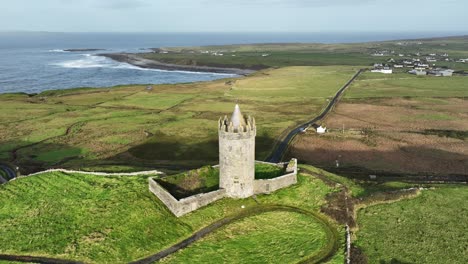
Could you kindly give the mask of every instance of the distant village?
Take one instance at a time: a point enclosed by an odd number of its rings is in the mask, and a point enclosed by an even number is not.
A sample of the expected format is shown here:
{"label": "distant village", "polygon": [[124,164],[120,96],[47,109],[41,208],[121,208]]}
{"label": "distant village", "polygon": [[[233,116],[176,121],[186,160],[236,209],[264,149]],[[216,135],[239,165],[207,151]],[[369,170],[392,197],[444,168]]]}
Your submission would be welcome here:
{"label": "distant village", "polygon": [[[373,52],[371,55],[376,57],[393,56],[384,63],[375,63],[370,71],[375,73],[392,74],[394,70],[400,69],[402,71],[407,71],[407,73],[420,76],[429,75],[445,77],[452,76],[455,71],[443,66],[437,66],[435,62],[447,62],[468,63],[468,59],[454,59],[449,57],[449,54],[445,53],[439,54],[434,53],[422,54],[419,52],[412,54],[407,54],[397,53],[392,50],[382,50]],[[397,45],[406,45],[406,43],[399,42]],[[419,42],[416,44],[420,45],[423,43]]]}
{"label": "distant village", "polygon": [[[236,57],[236,51],[220,51],[206,50],[198,51],[190,50],[186,53],[196,54],[195,53],[205,54],[213,56],[229,56]],[[151,49],[153,53],[167,54],[170,53],[177,53],[179,52],[169,51],[164,49],[158,48],[153,48]],[[268,53],[261,53],[260,56],[263,57],[267,57],[271,55]],[[228,53],[230,54],[225,54]]]}
{"label": "distant village", "polygon": [[[440,53],[442,54],[432,53],[424,54],[419,52],[415,53],[398,53],[393,50],[377,50],[370,54],[372,57],[391,57],[384,62],[379,63],[375,63],[370,71],[374,73],[392,74],[394,71],[403,72],[420,76],[428,75],[446,77],[452,76],[455,71],[443,65],[437,66],[436,63],[441,62],[448,63],[446,62],[468,63],[468,58],[455,59],[450,57],[448,53]],[[215,56],[229,56],[236,57],[236,51],[192,50],[186,50],[187,53],[197,53]],[[153,48],[152,52],[161,54],[174,53],[181,53],[176,51],[171,51],[160,48]],[[421,42],[399,42],[395,44],[399,46],[420,45],[424,44]],[[258,56],[267,57],[272,54],[267,53],[259,53]]]}

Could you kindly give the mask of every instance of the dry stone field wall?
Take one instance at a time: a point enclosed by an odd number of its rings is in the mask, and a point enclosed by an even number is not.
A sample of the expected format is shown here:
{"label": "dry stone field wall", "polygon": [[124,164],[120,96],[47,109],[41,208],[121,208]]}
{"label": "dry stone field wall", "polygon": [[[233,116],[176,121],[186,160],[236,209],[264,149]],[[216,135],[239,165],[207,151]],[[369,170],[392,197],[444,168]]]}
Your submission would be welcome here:
{"label": "dry stone field wall", "polygon": [[61,169],[51,169],[47,170],[31,174],[20,176],[23,177],[27,177],[34,176],[46,173],[55,172],[60,172],[74,174],[82,174],[100,176],[130,176],[149,175],[153,175],[162,174],[162,172],[155,170],[149,171],[145,171],[126,173],[113,173],[82,171],[71,170]]}

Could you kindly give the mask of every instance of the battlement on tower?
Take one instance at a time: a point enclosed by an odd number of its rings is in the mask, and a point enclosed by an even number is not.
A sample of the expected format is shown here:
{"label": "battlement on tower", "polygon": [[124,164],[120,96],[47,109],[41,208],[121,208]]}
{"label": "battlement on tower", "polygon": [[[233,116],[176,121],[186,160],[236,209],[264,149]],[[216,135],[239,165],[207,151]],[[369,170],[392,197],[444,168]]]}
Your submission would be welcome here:
{"label": "battlement on tower", "polygon": [[218,128],[220,132],[231,133],[247,133],[251,131],[255,131],[256,129],[256,125],[255,120],[253,117],[249,116],[242,116],[242,122],[241,122],[236,126],[234,122],[231,120],[225,115],[226,116],[219,118]]}

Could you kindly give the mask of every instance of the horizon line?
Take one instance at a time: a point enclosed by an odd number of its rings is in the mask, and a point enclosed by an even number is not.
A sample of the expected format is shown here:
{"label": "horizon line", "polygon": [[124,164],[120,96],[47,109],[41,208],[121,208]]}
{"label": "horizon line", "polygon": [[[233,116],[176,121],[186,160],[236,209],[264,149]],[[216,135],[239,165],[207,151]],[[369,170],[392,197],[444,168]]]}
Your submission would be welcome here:
{"label": "horizon line", "polygon": [[408,31],[379,31],[365,30],[359,31],[339,30],[317,31],[223,31],[157,31],[59,31],[37,30],[0,30],[0,33],[123,33],[127,34],[132,33],[138,33],[161,34],[196,34],[205,33],[228,34],[245,34],[250,33],[255,34],[262,33],[293,34],[314,34],[321,33],[319,34],[330,33],[346,33],[344,34],[353,33],[370,33],[379,34],[398,33],[402,34],[421,33],[429,33],[438,34],[449,33],[449,34],[453,33],[457,34],[468,35],[468,31],[449,30],[437,31],[422,30]]}

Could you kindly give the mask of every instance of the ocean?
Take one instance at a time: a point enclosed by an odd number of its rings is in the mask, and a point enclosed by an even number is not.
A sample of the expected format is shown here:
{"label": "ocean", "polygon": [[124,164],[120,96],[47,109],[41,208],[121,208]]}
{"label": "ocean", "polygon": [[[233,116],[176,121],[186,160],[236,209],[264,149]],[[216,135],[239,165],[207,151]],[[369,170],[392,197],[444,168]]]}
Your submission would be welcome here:
{"label": "ocean", "polygon": [[[141,68],[125,63],[120,63],[104,57],[97,56],[98,53],[123,52],[144,52],[151,48],[177,46],[219,45],[228,44],[273,43],[316,42],[325,43],[360,42],[427,37],[444,36],[444,33],[299,33],[58,33],[36,32],[0,32],[0,93],[13,93],[17,92],[38,93],[47,90],[81,87],[106,87],[127,84],[155,84],[206,81],[233,76],[228,74],[203,73],[176,71],[167,71]],[[83,48],[94,48],[105,49],[102,51],[65,52],[64,49],[80,49]]]}

